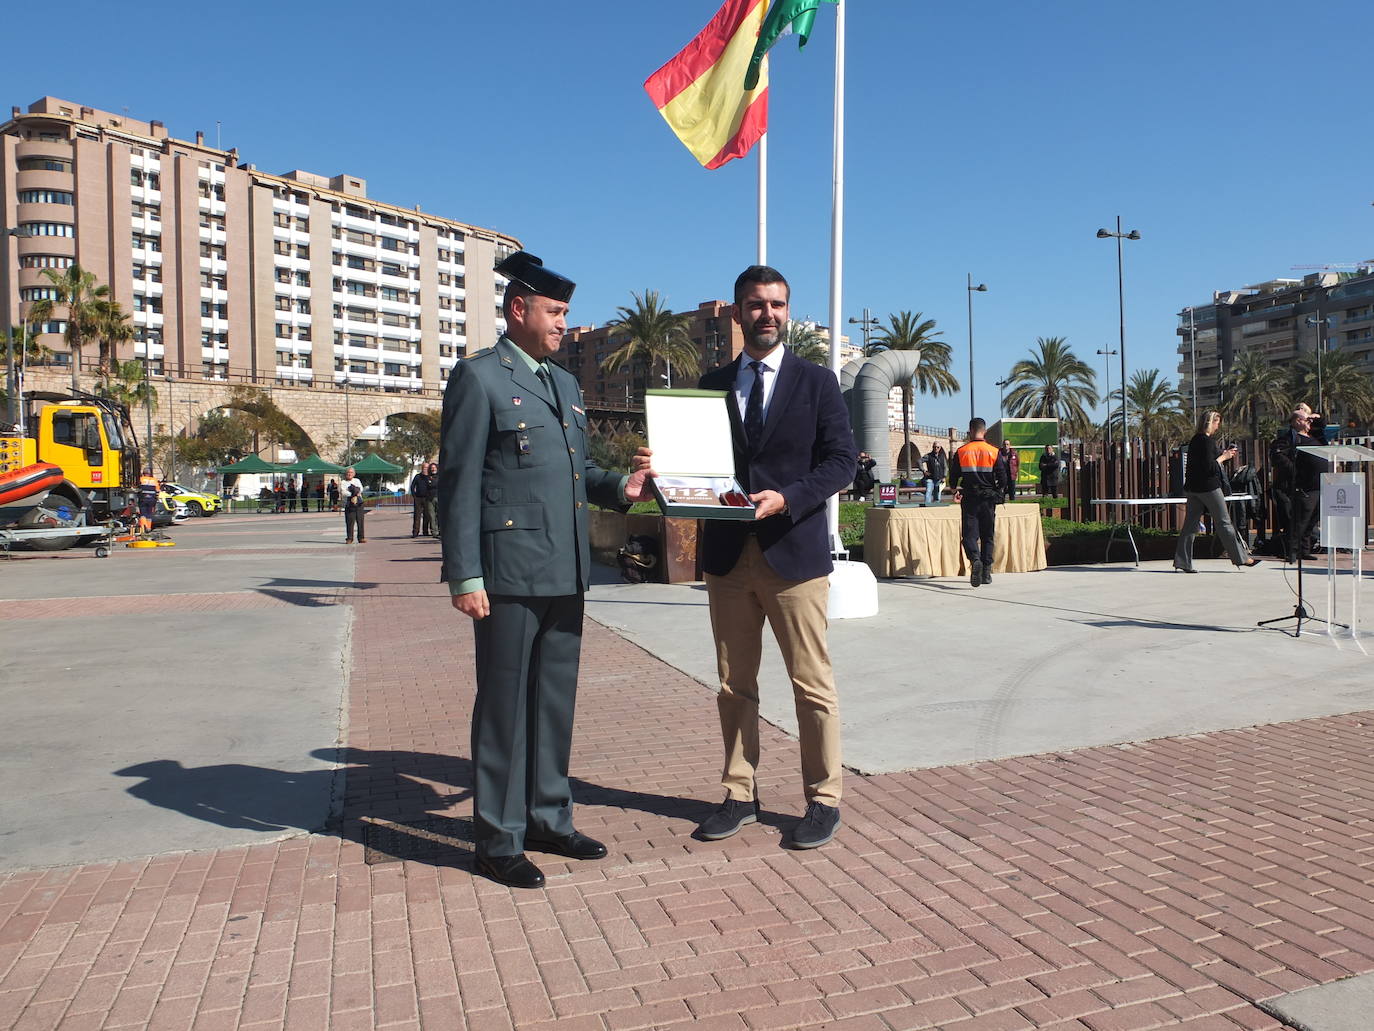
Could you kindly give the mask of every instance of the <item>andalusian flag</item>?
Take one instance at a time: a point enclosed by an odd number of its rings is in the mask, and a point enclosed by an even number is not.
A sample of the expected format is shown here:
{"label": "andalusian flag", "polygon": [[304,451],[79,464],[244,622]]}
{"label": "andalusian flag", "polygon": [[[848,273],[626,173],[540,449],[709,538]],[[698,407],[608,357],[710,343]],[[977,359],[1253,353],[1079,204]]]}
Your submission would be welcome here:
{"label": "andalusian flag", "polygon": [[742,85],[764,18],[767,0],[727,0],[702,32],[645,82],[643,87],[671,129],[704,167],[711,170],[746,154],[767,130],[767,80],[766,65],[748,90]]}
{"label": "andalusian flag", "polygon": [[823,2],[838,3],[840,0],[774,0],[759,34],[759,38],[751,56],[744,84],[746,90],[752,89],[759,78],[764,59],[768,51],[780,36],[789,30],[799,36],[799,50],[804,47],[810,35],[819,3]]}

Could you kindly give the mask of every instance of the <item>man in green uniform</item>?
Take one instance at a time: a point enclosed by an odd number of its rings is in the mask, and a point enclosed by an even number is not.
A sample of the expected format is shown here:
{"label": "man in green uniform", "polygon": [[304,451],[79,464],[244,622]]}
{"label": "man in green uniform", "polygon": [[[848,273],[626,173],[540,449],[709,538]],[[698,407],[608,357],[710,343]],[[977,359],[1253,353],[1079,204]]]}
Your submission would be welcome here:
{"label": "man in green uniform", "polygon": [[604,858],[606,847],[574,830],[568,774],[583,617],[583,595],[590,579],[587,502],[617,509],[646,497],[643,471],[628,477],[599,468],[587,457],[586,416],[577,379],[549,358],[560,348],[574,282],[546,268],[535,256],[519,251],[497,264],[496,271],[509,279],[502,307],[508,329],[495,345],[460,362],[451,373],[444,398],[438,493],[444,579],[450,586],[452,606],[474,620],[477,695],[472,718],[474,820],[478,871],[508,886],[535,888],[544,884],[543,874],[523,855],[526,847],[579,859]]}

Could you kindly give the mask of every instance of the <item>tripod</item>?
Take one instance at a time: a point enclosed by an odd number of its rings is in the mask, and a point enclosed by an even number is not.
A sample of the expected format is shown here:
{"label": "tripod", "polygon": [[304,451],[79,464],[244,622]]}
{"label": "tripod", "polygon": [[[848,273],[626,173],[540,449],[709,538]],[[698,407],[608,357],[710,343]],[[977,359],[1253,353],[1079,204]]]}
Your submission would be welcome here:
{"label": "tripod", "polygon": [[[1296,621],[1292,636],[1296,638],[1301,635],[1303,622],[1316,622],[1348,629],[1347,625],[1334,622],[1314,616],[1304,601],[1303,588],[1303,554],[1306,549],[1302,539],[1292,539],[1292,531],[1298,516],[1298,512],[1290,512],[1289,518],[1290,546],[1296,554],[1297,578],[1297,596],[1295,608],[1290,615],[1259,621],[1256,625],[1262,627],[1285,622],[1291,619]],[[1287,632],[1282,628],[1278,628],[1282,632]]]}

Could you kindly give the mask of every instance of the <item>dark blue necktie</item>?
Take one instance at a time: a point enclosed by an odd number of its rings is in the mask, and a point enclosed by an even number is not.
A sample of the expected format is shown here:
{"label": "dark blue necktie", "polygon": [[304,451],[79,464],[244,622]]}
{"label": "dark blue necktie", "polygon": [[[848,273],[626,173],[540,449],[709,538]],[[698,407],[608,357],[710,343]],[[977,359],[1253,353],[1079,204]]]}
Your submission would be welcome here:
{"label": "dark blue necktie", "polygon": [[749,363],[754,375],[754,380],[747,401],[744,423],[747,443],[751,449],[757,448],[761,437],[764,423],[763,410],[764,391],[763,380],[764,365],[761,361],[755,360]]}

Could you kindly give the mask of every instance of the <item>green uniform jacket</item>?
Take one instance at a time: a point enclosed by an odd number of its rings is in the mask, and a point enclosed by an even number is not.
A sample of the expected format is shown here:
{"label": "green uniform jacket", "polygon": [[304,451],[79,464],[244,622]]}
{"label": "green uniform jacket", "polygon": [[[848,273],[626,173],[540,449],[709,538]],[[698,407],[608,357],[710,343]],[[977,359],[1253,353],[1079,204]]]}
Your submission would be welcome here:
{"label": "green uniform jacket", "polygon": [[487,593],[516,596],[562,596],[582,593],[589,584],[588,503],[624,510],[619,488],[624,476],[598,468],[588,456],[585,412],[577,379],[558,365],[546,363],[557,392],[557,405],[513,342],[503,336],[495,346],[459,362],[451,372],[444,398],[438,496],[442,530],[442,581],[453,583],[482,576]]}

